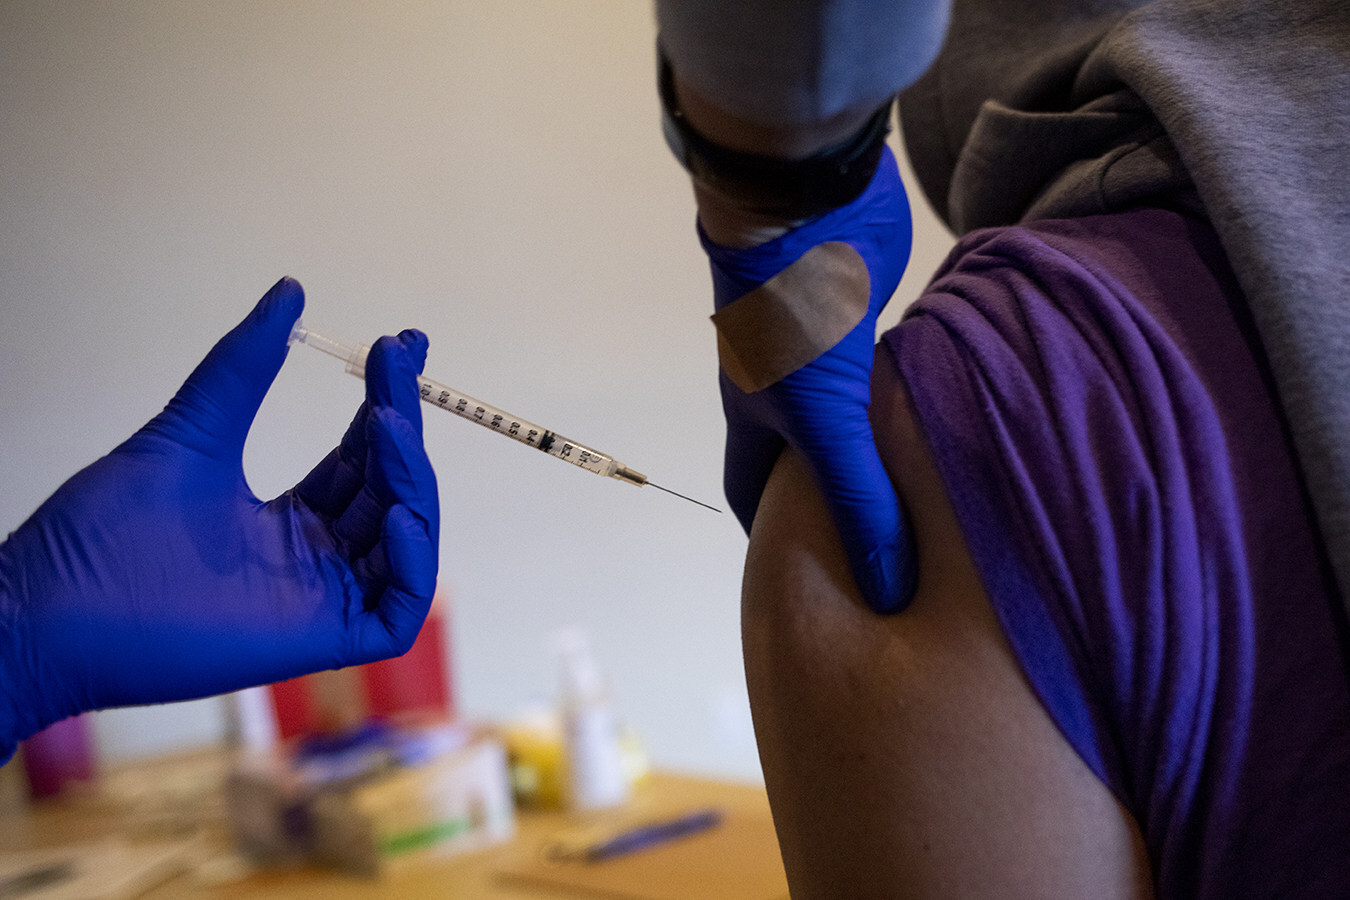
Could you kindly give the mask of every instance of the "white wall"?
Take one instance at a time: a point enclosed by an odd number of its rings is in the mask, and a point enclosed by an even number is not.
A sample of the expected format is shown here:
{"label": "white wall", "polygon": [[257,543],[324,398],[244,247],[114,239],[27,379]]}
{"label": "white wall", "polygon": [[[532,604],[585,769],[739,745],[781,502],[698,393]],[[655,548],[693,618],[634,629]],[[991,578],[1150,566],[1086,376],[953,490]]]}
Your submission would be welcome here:
{"label": "white wall", "polygon": [[[110,448],[158,410],[202,355],[282,273],[297,276],[308,290],[307,321],[318,330],[365,340],[412,325],[432,338],[428,375],[606,451],[672,488],[720,505],[721,426],[706,270],[692,233],[693,208],[686,181],[661,144],[653,76],[654,29],[648,3],[628,0],[437,0],[433,2],[37,2],[6,0],[0,8],[0,532],[12,530],[66,477]],[[430,412],[425,437],[439,477],[443,510],[442,579],[452,599],[453,666],[460,706],[471,715],[501,719],[549,690],[548,634],[566,623],[586,626],[625,710],[659,765],[735,777],[758,777],[739,658],[738,591],[744,537],[733,518],[574,470],[452,418]],[[244,464],[255,493],[268,498],[292,484],[338,439],[362,392],[334,360],[300,350],[288,361],[253,430]],[[100,713],[97,729],[105,755],[121,757],[212,740],[220,733],[218,701]],[[951,242],[925,217],[916,261],[885,321],[893,321]]]}

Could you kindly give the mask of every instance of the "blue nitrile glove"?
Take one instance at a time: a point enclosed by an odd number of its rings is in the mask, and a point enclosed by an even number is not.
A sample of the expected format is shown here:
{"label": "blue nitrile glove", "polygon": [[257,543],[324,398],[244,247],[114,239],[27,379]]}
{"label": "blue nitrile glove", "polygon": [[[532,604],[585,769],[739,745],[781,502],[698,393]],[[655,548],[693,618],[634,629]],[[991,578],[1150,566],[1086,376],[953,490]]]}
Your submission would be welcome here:
{"label": "blue nitrile glove", "polygon": [[[912,243],[909,207],[893,154],[887,149],[867,189],[852,203],[799,225],[776,239],[742,250],[718,245],[700,233],[712,269],[722,365],[721,389],[728,426],[724,476],[726,497],[748,532],[771,469],[786,443],[804,455],[821,487],[849,557],[858,586],[869,605],[880,613],[902,610],[912,597],[916,576],[912,539],[893,487],[880,461],[867,416],[877,317],[900,282]],[[835,344],[811,349],[817,310],[852,292],[860,318]],[[787,314],[777,298],[761,303],[768,287],[787,295]],[[744,313],[735,324],[727,319],[739,300]],[[782,378],[772,369],[799,366]]]}
{"label": "blue nitrile glove", "polygon": [[243,478],[242,450],[255,414],[287,355],[287,338],[303,307],[303,291],[294,280],[283,279],[217,344],[161,413],[124,443],[71,478],[0,546],[0,761],[17,741],[64,717],[93,709],[196,698],[400,654],[412,645],[432,601],[438,566],[439,505],[434,474],[422,444],[417,375],[424,362],[428,341],[417,331],[380,339],[372,348],[366,368],[366,398],[341,442],[298,486],[267,503],[256,499]]}

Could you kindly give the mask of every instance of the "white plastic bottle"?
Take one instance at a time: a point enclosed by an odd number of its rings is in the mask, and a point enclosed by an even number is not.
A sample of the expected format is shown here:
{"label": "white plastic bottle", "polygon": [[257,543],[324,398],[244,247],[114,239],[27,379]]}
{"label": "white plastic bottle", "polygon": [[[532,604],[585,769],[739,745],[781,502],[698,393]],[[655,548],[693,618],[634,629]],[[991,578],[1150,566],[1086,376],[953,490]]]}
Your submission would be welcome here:
{"label": "white plastic bottle", "polygon": [[567,629],[554,636],[559,659],[559,697],[562,723],[568,806],[578,812],[619,806],[630,798],[630,787],[623,763],[620,724],[607,687],[592,656],[585,633],[577,629]]}

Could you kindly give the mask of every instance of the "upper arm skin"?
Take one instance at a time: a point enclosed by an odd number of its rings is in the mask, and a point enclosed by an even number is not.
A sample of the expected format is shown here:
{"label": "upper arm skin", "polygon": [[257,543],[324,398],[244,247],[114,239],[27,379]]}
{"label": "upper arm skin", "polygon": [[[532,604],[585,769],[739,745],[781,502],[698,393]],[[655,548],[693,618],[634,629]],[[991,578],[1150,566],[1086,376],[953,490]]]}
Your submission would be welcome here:
{"label": "upper arm skin", "polygon": [[1147,859],[1134,821],[1066,743],[1029,687],[994,616],[889,352],[880,349],[874,370],[872,415],[878,446],[915,530],[919,562],[918,592],[906,612],[887,617],[876,616],[862,604],[822,499],[799,457],[785,452],[767,486],[751,535],[744,576],[742,627],[746,670],[761,761],[794,898],[933,897],[1141,898],[1152,896]]}

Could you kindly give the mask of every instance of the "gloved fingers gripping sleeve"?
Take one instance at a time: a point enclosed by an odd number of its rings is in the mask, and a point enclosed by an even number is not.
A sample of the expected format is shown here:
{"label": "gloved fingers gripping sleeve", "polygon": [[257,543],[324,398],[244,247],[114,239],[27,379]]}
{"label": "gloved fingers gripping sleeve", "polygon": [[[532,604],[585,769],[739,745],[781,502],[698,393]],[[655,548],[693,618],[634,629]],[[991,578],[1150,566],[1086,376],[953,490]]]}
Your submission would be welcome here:
{"label": "gloved fingers gripping sleeve", "polygon": [[775,240],[746,249],[723,247],[702,236],[712,269],[724,409],[728,425],[724,479],[728,501],[748,531],[770,471],[784,445],[790,445],[806,456],[840,531],[863,597],[877,611],[895,611],[906,605],[913,591],[915,572],[911,538],[898,501],[873,442],[868,415],[876,319],[896,287],[907,263],[911,236],[908,204],[894,158],[888,148],[869,186],[856,201],[795,228]]}

